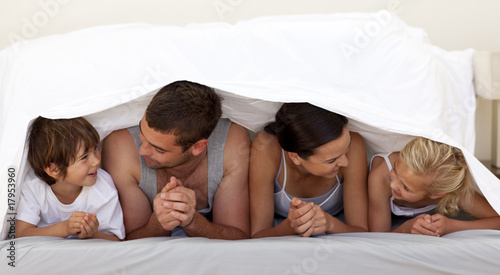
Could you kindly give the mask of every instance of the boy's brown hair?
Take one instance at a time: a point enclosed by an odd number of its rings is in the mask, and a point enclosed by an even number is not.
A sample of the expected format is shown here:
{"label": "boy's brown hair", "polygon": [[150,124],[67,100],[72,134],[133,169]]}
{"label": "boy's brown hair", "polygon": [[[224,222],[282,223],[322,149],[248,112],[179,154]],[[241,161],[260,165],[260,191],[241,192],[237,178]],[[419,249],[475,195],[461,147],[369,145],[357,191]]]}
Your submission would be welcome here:
{"label": "boy's brown hair", "polygon": [[93,126],[85,119],[81,117],[72,119],[47,119],[42,117],[38,117],[31,126],[28,140],[29,144],[28,157],[28,161],[38,177],[50,185],[56,183],[55,179],[48,175],[45,171],[45,167],[50,167],[51,163],[54,163],[60,171],[60,175],[64,178],[66,176],[67,168],[76,159],[80,146],[84,146],[86,151],[98,145],[100,141],[99,135]]}

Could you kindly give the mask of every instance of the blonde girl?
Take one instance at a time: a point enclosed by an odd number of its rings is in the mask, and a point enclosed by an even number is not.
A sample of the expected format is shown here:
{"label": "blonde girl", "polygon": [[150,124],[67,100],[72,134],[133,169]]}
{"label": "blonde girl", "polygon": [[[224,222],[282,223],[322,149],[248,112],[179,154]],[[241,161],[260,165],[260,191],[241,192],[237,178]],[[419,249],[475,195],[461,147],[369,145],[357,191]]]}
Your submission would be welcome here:
{"label": "blonde girl", "polygon": [[[440,236],[457,231],[471,229],[500,229],[500,218],[484,197],[475,191],[470,181],[470,174],[463,153],[457,148],[421,137],[417,137],[411,141],[399,152],[376,155],[372,158],[368,180],[369,204],[369,230],[377,232],[396,232]],[[458,214],[462,210],[476,219],[468,221],[448,218]],[[395,224],[394,221],[403,217],[404,221],[401,225]]]}

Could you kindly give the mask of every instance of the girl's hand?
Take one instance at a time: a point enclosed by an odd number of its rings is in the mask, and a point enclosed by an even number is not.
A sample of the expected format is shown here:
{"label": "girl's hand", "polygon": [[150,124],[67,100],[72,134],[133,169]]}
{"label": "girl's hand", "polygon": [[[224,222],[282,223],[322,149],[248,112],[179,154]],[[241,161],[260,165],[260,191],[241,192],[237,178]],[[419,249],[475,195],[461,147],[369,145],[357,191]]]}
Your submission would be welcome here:
{"label": "girl's hand", "polygon": [[453,220],[448,218],[445,216],[441,214],[435,214],[431,216],[432,224],[433,226],[437,228],[437,232],[438,236],[442,236],[446,234],[451,233],[450,229],[452,225]]}
{"label": "girl's hand", "polygon": [[433,225],[431,215],[427,214],[422,214],[418,216],[403,223],[406,229],[406,233],[426,235],[439,237],[438,229],[437,227]]}

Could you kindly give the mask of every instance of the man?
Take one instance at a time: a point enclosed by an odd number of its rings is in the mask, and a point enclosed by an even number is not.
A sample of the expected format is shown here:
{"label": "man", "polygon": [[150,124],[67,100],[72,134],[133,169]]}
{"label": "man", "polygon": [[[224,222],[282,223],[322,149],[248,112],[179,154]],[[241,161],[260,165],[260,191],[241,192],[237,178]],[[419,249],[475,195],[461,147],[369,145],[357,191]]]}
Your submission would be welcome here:
{"label": "man", "polygon": [[250,138],[244,128],[225,119],[221,119],[221,100],[212,88],[186,81],[177,81],[164,87],[154,96],[138,126],[113,132],[103,141],[102,158],[102,167],[112,176],[118,191],[124,215],[124,223],[128,239],[158,236],[183,235],[222,239],[240,239],[249,237],[248,171]]}

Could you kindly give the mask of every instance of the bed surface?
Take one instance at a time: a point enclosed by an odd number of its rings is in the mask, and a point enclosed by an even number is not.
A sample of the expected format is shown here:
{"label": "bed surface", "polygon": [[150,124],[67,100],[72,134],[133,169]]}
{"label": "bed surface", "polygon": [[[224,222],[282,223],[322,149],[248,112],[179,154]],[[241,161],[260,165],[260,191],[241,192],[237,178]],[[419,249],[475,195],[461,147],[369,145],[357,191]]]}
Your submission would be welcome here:
{"label": "bed surface", "polygon": [[70,240],[51,237],[28,237],[15,240],[15,267],[9,266],[10,259],[6,253],[11,245],[9,240],[0,242],[0,270],[2,274],[184,274],[394,274],[404,272],[404,274],[497,274],[500,267],[500,232],[492,230],[470,230],[450,234],[439,238],[427,236],[392,233],[351,233],[305,238],[294,236],[234,241],[214,240],[203,238],[177,238],[161,237],[119,242],[100,240]]}

